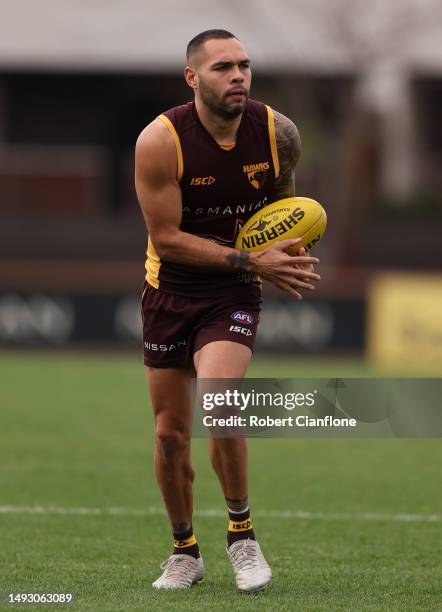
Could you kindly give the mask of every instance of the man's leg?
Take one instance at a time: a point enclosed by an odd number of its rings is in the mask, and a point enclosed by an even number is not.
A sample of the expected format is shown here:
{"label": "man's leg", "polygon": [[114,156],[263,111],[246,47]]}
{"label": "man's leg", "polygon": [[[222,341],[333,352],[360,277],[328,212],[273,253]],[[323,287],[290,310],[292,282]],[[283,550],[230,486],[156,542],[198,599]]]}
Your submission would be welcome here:
{"label": "man's leg", "polygon": [[[247,472],[247,438],[220,438],[210,437],[209,442],[210,458],[214,469],[218,477],[225,497],[229,506],[240,504],[247,500],[247,489],[248,485]],[[253,352],[246,346],[241,344],[227,341],[216,341],[205,345],[193,356],[198,378],[227,378],[240,379],[244,377]]]}
{"label": "man's leg", "polygon": [[155,469],[156,477],[162,493],[170,521],[175,531],[188,529],[192,521],[192,483],[194,479],[194,471],[192,467],[190,450],[191,442],[191,370],[183,369],[169,369],[147,368],[148,379],[154,414],[156,443],[155,450]]}
{"label": "man's leg", "polygon": [[[261,552],[259,545],[256,541],[250,518],[248,502],[247,455],[247,439],[242,437],[232,438],[218,438],[210,437],[209,444],[212,465],[219,479],[226,500],[229,518],[229,525],[227,535],[227,552],[235,572],[237,587],[244,592],[253,592],[263,589],[271,580],[271,571]],[[204,346],[193,356],[198,379],[208,379],[225,378],[240,379],[245,376],[252,354],[251,349],[247,346],[229,341],[213,341]]]}
{"label": "man's leg", "polygon": [[203,567],[192,526],[192,485],[194,478],[194,472],[191,462],[191,427],[192,417],[191,394],[191,377],[194,370],[181,368],[171,369],[147,368],[148,379],[155,420],[156,445],[155,450],[155,471],[172,527],[174,542],[173,554],[165,566],[163,575],[152,585],[158,588],[177,588],[189,586],[202,577]]}

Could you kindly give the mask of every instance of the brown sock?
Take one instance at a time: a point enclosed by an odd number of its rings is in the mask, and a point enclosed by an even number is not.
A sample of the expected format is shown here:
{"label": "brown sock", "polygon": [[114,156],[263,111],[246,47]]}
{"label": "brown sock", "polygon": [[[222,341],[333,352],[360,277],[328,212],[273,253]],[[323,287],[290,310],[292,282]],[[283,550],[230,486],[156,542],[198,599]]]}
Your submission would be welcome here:
{"label": "brown sock", "polygon": [[197,558],[200,556],[199,548],[198,544],[194,535],[192,525],[187,531],[180,533],[173,533],[174,541],[174,545],[173,554],[187,554]]}
{"label": "brown sock", "polygon": [[229,522],[227,534],[227,543],[229,547],[236,541],[244,539],[250,539],[255,540],[255,536],[250,518],[250,512],[248,508],[242,512],[232,512],[228,507]]}

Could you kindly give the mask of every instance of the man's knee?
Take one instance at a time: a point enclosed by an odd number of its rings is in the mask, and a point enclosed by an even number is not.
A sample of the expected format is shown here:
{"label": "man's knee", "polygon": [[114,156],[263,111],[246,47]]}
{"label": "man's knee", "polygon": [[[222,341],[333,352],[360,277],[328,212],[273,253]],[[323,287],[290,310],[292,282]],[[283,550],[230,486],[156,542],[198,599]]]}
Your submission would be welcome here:
{"label": "man's knee", "polygon": [[178,427],[169,427],[159,424],[156,429],[156,439],[157,447],[165,458],[167,458],[182,454],[187,452],[190,446],[190,433]]}

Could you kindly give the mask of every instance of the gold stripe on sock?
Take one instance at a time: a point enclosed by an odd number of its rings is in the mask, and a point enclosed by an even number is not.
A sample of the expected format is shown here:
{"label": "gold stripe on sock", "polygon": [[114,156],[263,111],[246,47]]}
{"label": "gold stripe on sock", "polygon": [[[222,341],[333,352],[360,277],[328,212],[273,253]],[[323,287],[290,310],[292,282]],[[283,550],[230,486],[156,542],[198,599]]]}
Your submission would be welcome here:
{"label": "gold stripe on sock", "polygon": [[194,534],[191,535],[193,536],[191,536],[185,540],[174,540],[174,547],[177,548],[183,548],[192,546],[196,544],[197,542],[196,538]]}
{"label": "gold stripe on sock", "polygon": [[239,532],[246,531],[252,529],[252,524],[250,519],[247,519],[243,521],[235,521],[229,520],[228,531],[235,532]]}

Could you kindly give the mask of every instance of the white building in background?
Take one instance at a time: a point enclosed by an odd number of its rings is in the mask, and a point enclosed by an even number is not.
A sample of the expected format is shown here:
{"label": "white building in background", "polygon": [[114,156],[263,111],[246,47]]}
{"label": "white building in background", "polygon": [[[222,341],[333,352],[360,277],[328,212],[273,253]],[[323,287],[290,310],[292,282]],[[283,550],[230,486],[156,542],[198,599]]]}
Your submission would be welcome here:
{"label": "white building in background", "polygon": [[358,79],[354,95],[361,107],[373,110],[381,117],[382,160],[381,169],[382,192],[397,199],[411,193],[416,183],[418,164],[409,85],[411,77],[421,74],[442,77],[442,4],[439,0],[316,0],[229,0],[218,2],[163,0],[74,0],[0,0],[0,70],[42,69],[167,72],[181,71],[184,63],[184,46],[195,34],[205,29],[219,27],[231,30],[247,45],[256,70],[316,74],[347,74]]}

